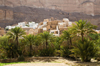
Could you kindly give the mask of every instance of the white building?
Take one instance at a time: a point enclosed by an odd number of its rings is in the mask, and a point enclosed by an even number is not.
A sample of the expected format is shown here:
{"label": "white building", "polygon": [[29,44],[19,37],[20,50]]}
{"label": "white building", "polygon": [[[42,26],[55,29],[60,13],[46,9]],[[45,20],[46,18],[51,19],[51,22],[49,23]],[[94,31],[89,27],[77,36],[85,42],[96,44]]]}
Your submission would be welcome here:
{"label": "white building", "polygon": [[18,24],[19,27],[24,27],[25,26],[25,22],[21,22],[19,23]]}
{"label": "white building", "polygon": [[18,26],[6,26],[7,29],[11,29],[16,27]]}
{"label": "white building", "polygon": [[36,29],[38,27],[38,23],[33,22],[29,22],[27,25],[26,22],[19,22],[21,23],[17,23],[19,24],[15,26],[6,26],[6,28],[11,29],[16,27],[27,28],[31,28]]}
{"label": "white building", "polygon": [[33,22],[29,22],[29,27],[34,28],[32,29],[36,29],[38,27],[38,23]]}
{"label": "white building", "polygon": [[63,18],[64,23],[65,22],[69,22],[69,19],[67,18]]}
{"label": "white building", "polygon": [[35,22],[29,22],[29,27],[33,27],[35,24]]}

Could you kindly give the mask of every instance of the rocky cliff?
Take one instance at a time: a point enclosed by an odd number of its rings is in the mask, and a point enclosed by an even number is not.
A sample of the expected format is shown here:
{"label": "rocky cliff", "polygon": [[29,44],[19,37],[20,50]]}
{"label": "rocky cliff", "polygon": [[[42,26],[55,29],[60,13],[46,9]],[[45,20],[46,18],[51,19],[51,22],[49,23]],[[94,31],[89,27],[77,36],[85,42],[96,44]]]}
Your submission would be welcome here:
{"label": "rocky cliff", "polygon": [[61,19],[66,17],[70,19],[71,21],[75,21],[81,19],[85,19],[92,22],[94,24],[99,26],[100,25],[99,21],[100,15],[99,17],[100,13],[100,0],[0,0],[0,26],[5,27],[7,25],[9,25],[17,23],[23,21],[34,21],[39,22],[46,18],[55,17],[53,18]]}

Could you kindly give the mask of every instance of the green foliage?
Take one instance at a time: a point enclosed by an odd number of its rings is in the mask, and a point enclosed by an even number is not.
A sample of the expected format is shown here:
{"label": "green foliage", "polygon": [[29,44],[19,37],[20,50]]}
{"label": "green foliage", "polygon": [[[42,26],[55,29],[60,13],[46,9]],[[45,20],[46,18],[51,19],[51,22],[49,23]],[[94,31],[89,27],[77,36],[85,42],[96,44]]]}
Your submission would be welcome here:
{"label": "green foliage", "polygon": [[70,57],[71,51],[70,51],[68,46],[61,46],[61,56],[64,57]]}
{"label": "green foliage", "polygon": [[24,56],[20,56],[18,59],[18,61],[24,61],[25,60]]}
{"label": "green foliage", "polygon": [[60,37],[55,37],[53,44],[54,44],[55,48],[55,49],[60,50],[60,46],[62,42],[62,38]]}
{"label": "green foliage", "polygon": [[70,45],[68,46],[69,48],[72,44],[72,37],[73,37],[70,32],[71,31],[63,31],[63,34],[61,36],[63,40],[67,40],[67,45]]}
{"label": "green foliage", "polygon": [[8,36],[3,36],[1,37],[0,38],[0,47],[1,47],[5,49],[7,49],[9,44],[8,41]]}
{"label": "green foliage", "polygon": [[[27,43],[30,43],[34,44],[35,42],[36,37],[34,35],[30,34],[24,37]],[[30,45],[31,44],[29,44],[29,45]]]}
{"label": "green foliage", "polygon": [[72,47],[72,40],[73,36],[70,31],[63,31],[63,35],[62,33],[61,37],[64,43],[66,43],[66,45],[65,46],[61,46],[61,56],[66,57],[70,57],[68,56],[72,53],[69,51]]}
{"label": "green foliage", "polygon": [[59,57],[63,54],[61,54],[61,50],[55,50],[54,55],[55,56]]}
{"label": "green foliage", "polygon": [[45,48],[39,50],[39,56],[54,56],[55,49],[54,48],[49,46],[47,49]]}
{"label": "green foliage", "polygon": [[10,40],[11,38],[14,44],[14,48],[16,49],[14,49],[17,56],[21,54],[18,53],[20,52],[19,49],[20,49],[19,44],[19,38],[22,38],[22,35],[25,35],[25,31],[21,28],[19,27],[17,27],[13,28],[7,32],[7,34]]}
{"label": "green foliage", "polygon": [[[31,56],[57,56],[70,57],[70,55],[75,56],[73,57],[78,57],[82,59],[82,61],[91,61],[89,60],[93,57],[95,57],[95,55],[99,57],[100,53],[100,51],[98,52],[99,49],[97,48],[100,48],[100,34],[98,34],[93,30],[96,29],[96,26],[92,25],[91,23],[87,23],[87,21],[81,20],[80,20],[75,23],[77,24],[73,24],[73,26],[68,28],[68,30],[67,31],[63,31],[63,34],[59,37],[54,36],[48,32],[47,31],[39,34],[38,35],[34,35],[30,34],[29,35],[25,35],[25,31],[21,28],[20,27],[16,27],[12,29],[7,32],[7,36],[4,36],[0,37],[0,58],[14,58],[18,57],[19,62],[24,60],[24,57]],[[84,38],[89,38],[88,40]],[[81,37],[81,41],[80,39]],[[90,41],[91,40],[93,41]]]}
{"label": "green foliage", "polygon": [[46,32],[40,34],[41,38],[44,40],[50,40],[51,39],[53,35],[46,31]]}
{"label": "green foliage", "polygon": [[32,56],[32,53],[33,47],[32,47],[35,43],[35,39],[36,37],[35,36],[30,34],[30,35],[25,36],[25,40],[27,44],[29,44],[30,47],[29,56]]}
{"label": "green foliage", "polygon": [[29,24],[25,25],[28,27],[29,27]]}
{"label": "green foliage", "polygon": [[98,27],[94,25],[93,25],[90,23],[88,22],[87,24],[87,21],[82,20],[76,21],[76,26],[74,23],[73,25],[70,29],[69,27],[69,31],[73,32],[71,33],[77,36],[81,36],[83,42],[84,39],[84,36],[86,36],[90,33],[97,33],[92,29],[96,29]]}
{"label": "green foliage", "polygon": [[[35,35],[30,34],[24,37],[24,38],[27,45],[28,46],[30,47],[29,56],[32,56],[33,55],[32,51],[33,53],[33,46],[40,45],[38,44],[39,42],[38,43],[39,39],[38,35],[35,36]],[[41,41],[40,40],[40,42],[41,42]]]}
{"label": "green foliage", "polygon": [[44,49],[40,50],[39,56],[54,56],[54,50],[50,48],[46,49]]}
{"label": "green foliage", "polygon": [[95,33],[97,34],[92,34],[90,33],[89,35],[90,39],[95,41],[99,39],[100,34]]}
{"label": "green foliage", "polygon": [[61,37],[65,40],[68,40],[72,37],[70,32],[68,31],[63,31],[63,33]]}
{"label": "green foliage", "polygon": [[[100,61],[100,34],[97,34],[92,36],[92,42],[93,40],[96,46],[99,50],[98,53],[97,53],[95,58],[99,61]],[[94,38],[95,38],[95,39],[94,40]]]}
{"label": "green foliage", "polygon": [[46,32],[40,34],[41,40],[42,38],[43,44],[44,44],[46,49],[47,49],[49,42],[52,42],[54,37],[53,35],[46,31]]}
{"label": "green foliage", "polygon": [[28,63],[26,62],[13,62],[11,63],[0,63],[0,66],[3,66],[11,64],[17,64],[24,63]]}
{"label": "green foliage", "polygon": [[87,62],[91,60],[91,58],[95,57],[96,53],[97,55],[98,49],[93,42],[88,39],[89,40],[85,39],[83,43],[81,40],[76,43],[76,47],[75,45],[74,48],[70,51],[74,53],[73,55],[76,57],[80,57],[83,62]]}
{"label": "green foliage", "polygon": [[[0,51],[5,51],[5,57],[3,53],[1,56],[1,57],[5,58],[6,57],[13,57],[11,55],[14,50],[13,49],[14,45],[10,43],[9,44],[8,36],[4,36],[0,37],[0,46],[2,50]],[[2,55],[3,55],[3,56],[2,57]]]}
{"label": "green foliage", "polygon": [[9,38],[13,38],[13,40],[16,40],[17,38],[23,36],[21,35],[25,35],[25,31],[21,28],[20,27],[17,27],[13,28],[7,32],[7,36],[8,34]]}

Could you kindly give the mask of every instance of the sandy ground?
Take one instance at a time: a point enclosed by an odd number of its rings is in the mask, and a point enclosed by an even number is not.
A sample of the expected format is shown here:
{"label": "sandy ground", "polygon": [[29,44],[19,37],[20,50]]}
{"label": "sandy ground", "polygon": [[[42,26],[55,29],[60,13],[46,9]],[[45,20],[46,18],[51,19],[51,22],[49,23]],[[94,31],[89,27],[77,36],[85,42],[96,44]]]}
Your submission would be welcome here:
{"label": "sandy ground", "polygon": [[79,60],[79,62],[68,59],[67,59],[61,58],[63,59],[59,59],[50,61],[51,60],[47,61],[41,60],[35,60],[34,62],[24,63],[14,64],[8,65],[4,65],[7,66],[100,66],[100,62],[80,62]]}
{"label": "sandy ground", "polygon": [[[65,59],[59,59],[55,60],[49,61],[51,60],[47,61],[41,60],[35,60],[35,62],[25,63],[14,64],[8,65],[4,65],[7,66],[69,66],[74,65],[73,62]],[[67,63],[66,64],[66,62],[67,62]]]}
{"label": "sandy ground", "polygon": [[70,66],[63,63],[21,63],[23,64],[19,64],[7,65],[5,66]]}

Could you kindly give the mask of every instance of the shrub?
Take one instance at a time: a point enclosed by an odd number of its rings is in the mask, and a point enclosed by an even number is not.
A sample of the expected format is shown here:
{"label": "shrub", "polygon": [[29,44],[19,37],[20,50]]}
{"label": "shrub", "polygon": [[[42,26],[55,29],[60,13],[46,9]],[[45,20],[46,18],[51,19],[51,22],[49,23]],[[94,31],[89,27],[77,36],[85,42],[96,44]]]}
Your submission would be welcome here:
{"label": "shrub", "polygon": [[[4,55],[8,58],[13,58],[16,54],[16,48],[13,42],[10,42],[10,40],[8,40],[8,36],[3,36],[1,37],[0,38],[0,46],[1,50],[3,53],[4,54],[1,53],[2,55],[6,54]],[[5,52],[6,53],[4,53],[4,52]],[[4,57],[5,56],[3,56],[3,57]]]}
{"label": "shrub", "polygon": [[7,57],[7,55],[5,51],[3,49],[3,52],[0,52],[0,59],[6,59]]}
{"label": "shrub", "polygon": [[57,56],[61,56],[61,50],[55,50],[55,51],[54,55]]}
{"label": "shrub", "polygon": [[69,57],[69,56],[71,53],[71,51],[70,51],[68,46],[61,46],[61,56],[65,57]]}
{"label": "shrub", "polygon": [[46,48],[48,49],[43,49],[39,50],[39,55],[42,56],[54,56],[54,54],[55,50],[52,48]]}
{"label": "shrub", "polygon": [[84,38],[84,43],[81,39],[78,43],[77,41],[76,47],[75,45],[74,48],[70,51],[74,53],[73,55],[76,57],[80,57],[82,59],[80,60],[84,62],[88,62],[92,59],[91,58],[95,57],[96,53],[97,55],[98,50],[94,43],[92,41],[85,39]]}
{"label": "shrub", "polygon": [[24,56],[20,56],[18,59],[18,61],[24,61],[25,60]]}

